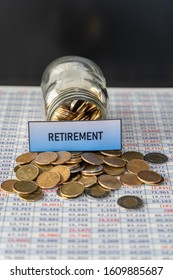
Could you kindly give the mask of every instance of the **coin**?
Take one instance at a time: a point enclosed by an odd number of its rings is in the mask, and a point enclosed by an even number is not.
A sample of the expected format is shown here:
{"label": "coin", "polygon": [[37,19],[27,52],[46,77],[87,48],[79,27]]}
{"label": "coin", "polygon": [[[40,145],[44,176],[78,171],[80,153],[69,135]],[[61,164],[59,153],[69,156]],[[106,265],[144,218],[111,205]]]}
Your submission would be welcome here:
{"label": "coin", "polygon": [[120,197],[117,201],[118,205],[124,208],[129,209],[135,209],[139,208],[143,206],[143,202],[142,199],[136,196],[131,195],[128,195]]}
{"label": "coin", "polygon": [[102,187],[98,184],[95,184],[95,185],[89,188],[86,188],[85,191],[86,196],[90,197],[91,198],[101,199],[104,198],[108,197],[110,194],[110,190],[108,190]]}
{"label": "coin", "polygon": [[79,179],[78,178],[78,182],[81,182],[84,186],[86,188],[90,187],[97,183],[97,177],[95,176],[87,176],[81,175]]}
{"label": "coin", "polygon": [[15,192],[19,193],[20,194],[28,194],[33,192],[36,191],[37,187],[38,187],[36,183],[32,181],[28,181],[28,180],[26,181],[18,181],[15,183],[13,188]]}
{"label": "coin", "polygon": [[117,190],[121,187],[121,183],[120,180],[119,180],[115,177],[111,175],[105,174],[104,175],[100,175],[98,178],[98,183],[103,187],[107,189],[113,190]]}
{"label": "coin", "polygon": [[103,172],[103,165],[94,166],[90,165],[86,165],[85,168],[81,171],[81,175],[82,174],[86,176],[94,175],[97,174],[101,172]]}
{"label": "coin", "polygon": [[143,182],[146,183],[150,184],[157,183],[160,181],[161,181],[162,178],[160,174],[154,171],[148,170],[143,170],[145,171],[140,171],[137,176],[138,176],[138,179]]}
{"label": "coin", "polygon": [[161,180],[156,183],[150,183],[150,185],[154,186],[158,186],[162,184],[164,181],[164,179],[161,175]]}
{"label": "coin", "polygon": [[104,151],[100,151],[101,154],[108,156],[121,156],[122,152],[121,150],[106,150]]}
{"label": "coin", "polygon": [[38,177],[39,171],[38,167],[35,166],[30,164],[26,164],[28,165],[24,165],[19,168],[16,172],[16,177],[20,180],[27,180],[31,181],[35,179],[36,179],[37,175]]}
{"label": "coin", "polygon": [[48,171],[41,173],[37,178],[36,182],[39,187],[45,189],[52,188],[56,186],[57,186],[57,185],[60,181],[60,174],[54,172]]}
{"label": "coin", "polygon": [[16,163],[21,164],[27,164],[29,163],[36,158],[37,154],[38,153],[32,152],[29,152],[22,154],[17,157],[16,159]]}
{"label": "coin", "polygon": [[132,173],[137,174],[141,171],[144,170],[149,170],[150,167],[149,166],[144,160],[137,159],[133,159],[129,161],[128,162],[126,166],[126,170],[127,168],[128,172]]}
{"label": "coin", "polygon": [[168,157],[165,155],[161,153],[149,153],[144,156],[144,160],[145,160],[152,163],[164,163],[168,161]]}
{"label": "coin", "polygon": [[60,189],[59,187],[56,191],[57,195],[62,199],[66,199],[66,200],[70,199],[70,198],[63,196],[63,195],[60,190]]}
{"label": "coin", "polygon": [[124,152],[121,157],[122,157],[122,159],[128,162],[129,161],[133,159],[139,159],[143,160],[144,159],[144,155],[142,153],[135,151],[126,151],[128,152]]}
{"label": "coin", "polygon": [[6,192],[11,193],[15,193],[15,192],[13,188],[15,183],[19,181],[15,179],[9,179],[4,181],[1,183],[1,189]]}
{"label": "coin", "polygon": [[71,181],[73,182],[69,182],[64,184],[60,186],[60,190],[63,195],[64,196],[69,198],[76,197],[80,195],[84,192],[84,187],[82,183],[75,181]]}
{"label": "coin", "polygon": [[105,163],[110,166],[117,167],[124,167],[126,164],[126,162],[122,159],[118,157],[114,156],[110,157],[106,157],[103,159],[104,163]]}
{"label": "coin", "polygon": [[117,176],[120,175],[125,172],[125,167],[113,167],[106,164],[103,165],[103,170],[106,174],[113,175]]}
{"label": "coin", "polygon": [[71,174],[69,179],[67,180],[70,181],[78,181],[78,179],[82,176],[78,173],[73,173],[75,174]]}
{"label": "coin", "polygon": [[136,174],[130,173],[125,173],[127,174],[123,174],[120,176],[120,180],[122,184],[130,187],[136,187],[141,185],[142,183],[138,178]]}
{"label": "coin", "polygon": [[94,153],[90,152],[85,152],[87,153],[82,153],[81,156],[82,159],[86,162],[92,165],[101,165],[103,163],[103,159],[98,155]]}
{"label": "coin", "polygon": [[28,194],[19,194],[19,197],[23,200],[27,201],[28,202],[34,202],[43,198],[44,197],[44,193],[39,187],[37,190],[32,193]]}
{"label": "coin", "polygon": [[66,166],[60,165],[58,165],[54,167],[51,169],[51,172],[59,173],[60,175],[60,182],[63,183],[67,181],[69,179],[70,175],[70,169]]}
{"label": "coin", "polygon": [[40,173],[44,173],[42,172],[48,171],[53,168],[53,165],[51,164],[45,165],[41,165],[37,164],[34,160],[33,162],[29,163],[36,166],[37,168],[38,166],[39,172]]}
{"label": "coin", "polygon": [[58,157],[58,154],[54,152],[43,152],[39,154],[38,154],[35,159],[35,162],[40,165],[48,165],[52,163],[53,162],[55,162]]}
{"label": "coin", "polygon": [[56,161],[52,162],[53,165],[60,165],[70,160],[71,156],[71,153],[69,152],[64,151],[60,151],[58,152],[57,153],[58,157],[57,157]]}

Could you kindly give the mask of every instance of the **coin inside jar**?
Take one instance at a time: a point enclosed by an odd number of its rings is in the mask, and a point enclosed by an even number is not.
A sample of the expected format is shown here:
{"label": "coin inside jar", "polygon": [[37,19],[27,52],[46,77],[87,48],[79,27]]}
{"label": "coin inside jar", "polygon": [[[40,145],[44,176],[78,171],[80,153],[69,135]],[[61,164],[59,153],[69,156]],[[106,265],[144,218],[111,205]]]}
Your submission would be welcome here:
{"label": "coin inside jar", "polygon": [[121,182],[115,177],[111,175],[103,174],[105,175],[100,175],[98,178],[98,183],[103,187],[107,189],[114,190],[118,190],[121,186]]}
{"label": "coin inside jar", "polygon": [[128,196],[123,196],[118,199],[117,201],[118,205],[124,208],[129,209],[135,209],[139,208],[143,206],[143,202],[139,197],[131,195],[126,195]]}
{"label": "coin inside jar", "polygon": [[92,165],[101,165],[103,163],[103,159],[98,155],[94,153],[90,152],[85,152],[87,153],[82,153],[81,156],[82,159],[86,162]]}
{"label": "coin inside jar", "polygon": [[36,191],[37,187],[38,187],[36,183],[32,181],[17,181],[14,185],[13,190],[14,188],[14,191],[20,194],[28,194],[33,192]]}

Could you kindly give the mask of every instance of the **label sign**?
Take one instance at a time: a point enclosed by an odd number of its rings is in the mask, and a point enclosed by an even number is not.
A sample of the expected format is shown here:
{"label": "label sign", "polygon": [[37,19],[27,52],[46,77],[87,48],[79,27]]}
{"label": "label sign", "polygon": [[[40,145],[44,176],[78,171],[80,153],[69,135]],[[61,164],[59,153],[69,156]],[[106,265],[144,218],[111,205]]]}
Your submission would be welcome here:
{"label": "label sign", "polygon": [[121,119],[115,120],[106,120],[84,121],[64,121],[60,122],[50,121],[34,121],[28,122],[29,140],[29,148],[30,152],[55,151],[79,151],[114,150],[118,150],[122,148],[122,138]]}

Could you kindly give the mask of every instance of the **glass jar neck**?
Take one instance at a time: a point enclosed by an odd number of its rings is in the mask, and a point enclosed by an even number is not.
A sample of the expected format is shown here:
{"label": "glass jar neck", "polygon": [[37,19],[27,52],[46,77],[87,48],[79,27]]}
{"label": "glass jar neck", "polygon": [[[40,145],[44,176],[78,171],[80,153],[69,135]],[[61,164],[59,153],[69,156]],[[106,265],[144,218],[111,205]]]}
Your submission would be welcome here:
{"label": "glass jar neck", "polygon": [[106,117],[106,106],[103,105],[101,101],[97,98],[97,96],[89,91],[82,89],[74,88],[76,89],[69,89],[60,93],[54,100],[49,107],[47,111],[47,120],[51,120],[51,118],[55,110],[60,106],[71,101],[76,100],[89,101],[87,102],[92,103],[97,106],[97,107],[100,111],[101,115],[100,119],[105,119]]}

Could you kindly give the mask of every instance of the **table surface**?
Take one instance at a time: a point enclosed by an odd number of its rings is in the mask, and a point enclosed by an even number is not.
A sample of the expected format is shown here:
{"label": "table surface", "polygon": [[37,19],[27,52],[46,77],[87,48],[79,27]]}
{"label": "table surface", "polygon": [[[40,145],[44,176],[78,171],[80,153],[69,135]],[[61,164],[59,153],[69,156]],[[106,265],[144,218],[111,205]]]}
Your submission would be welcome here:
{"label": "table surface", "polygon": [[[153,186],[145,184],[137,188],[122,187],[117,191],[112,191],[110,198],[99,200],[93,200],[83,196],[73,200],[63,200],[58,197],[54,189],[46,191],[44,199],[33,203],[22,201],[14,194],[10,194],[0,191],[0,259],[123,259],[173,259],[173,253],[173,135],[173,88],[168,88],[109,88],[110,106],[111,118],[122,118],[123,151],[139,151],[144,154],[151,152],[160,152],[168,155],[168,162],[161,164],[150,164],[150,168],[160,173],[164,178],[164,183],[158,186]],[[0,87],[0,182],[8,179],[15,178],[14,168],[15,164],[15,159],[19,154],[28,152],[28,121],[43,120],[41,91],[39,87]],[[121,207],[117,204],[117,199],[123,195],[136,195],[142,198],[145,206],[136,210],[128,210]]]}

